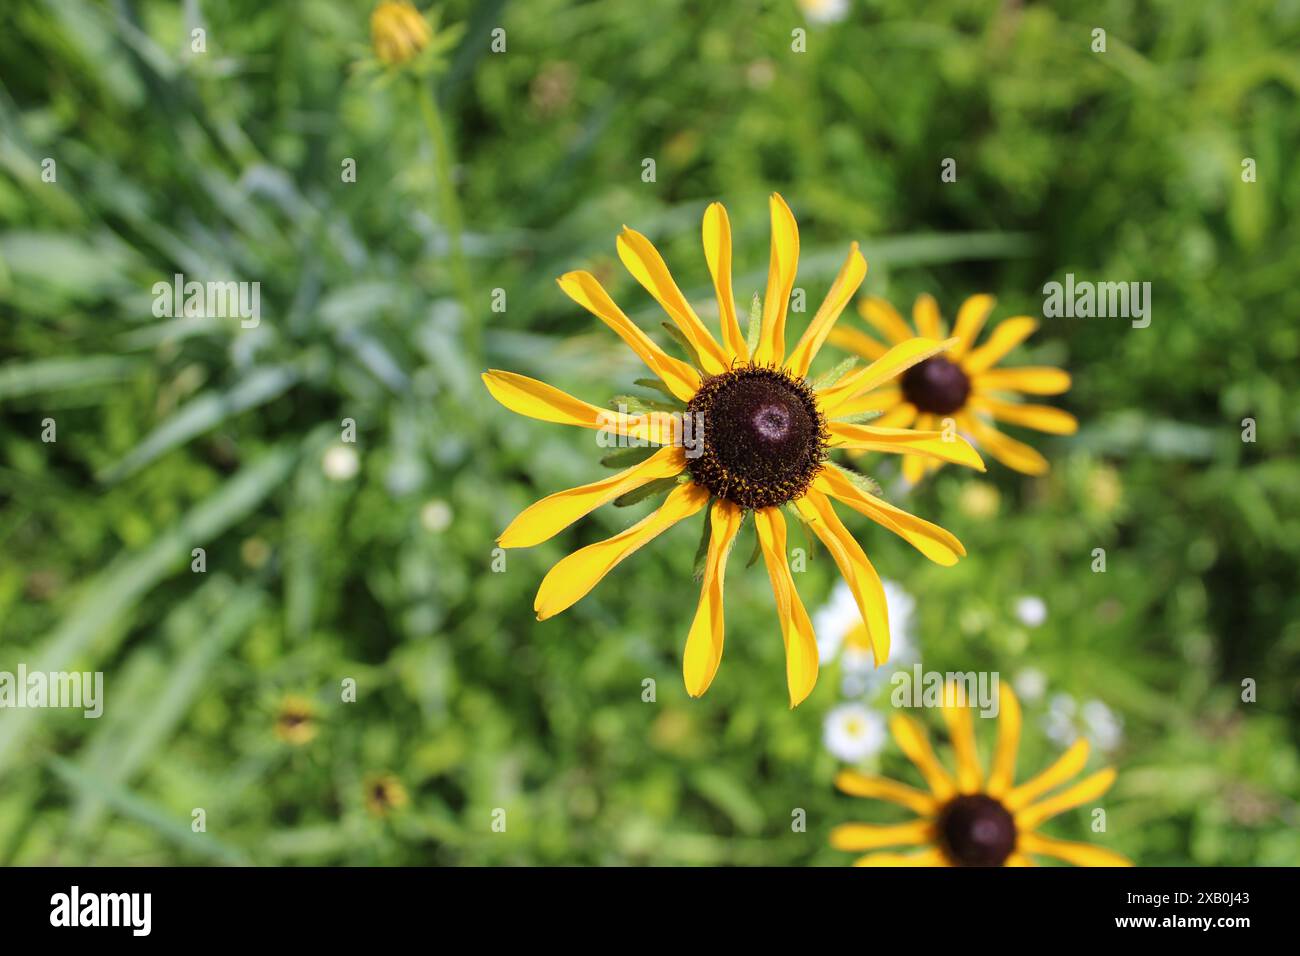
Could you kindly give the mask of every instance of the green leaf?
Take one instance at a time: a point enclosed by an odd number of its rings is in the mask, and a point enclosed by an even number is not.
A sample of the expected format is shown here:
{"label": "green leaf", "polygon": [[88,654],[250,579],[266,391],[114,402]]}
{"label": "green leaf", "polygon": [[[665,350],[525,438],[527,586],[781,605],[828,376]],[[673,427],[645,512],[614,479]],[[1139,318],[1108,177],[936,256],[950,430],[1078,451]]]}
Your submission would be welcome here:
{"label": "green leaf", "polygon": [[761,333],[762,301],[759,293],[755,291],[751,304],[748,321],[747,336],[748,349],[751,355],[756,351]]}
{"label": "green leaf", "polygon": [[863,424],[875,420],[883,415],[883,411],[864,411],[841,417],[836,417],[833,421],[849,424]]}
{"label": "green leaf", "polygon": [[660,323],[683,351],[688,362],[698,369],[702,367],[698,354],[683,332],[675,325],[669,322]]}
{"label": "green leaf", "polygon": [[836,382],[856,366],[859,362],[859,358],[854,355],[843,360],[831,369],[824,373],[811,383],[810,387],[815,390],[828,387]]}
{"label": "green leaf", "polygon": [[711,514],[713,498],[712,497],[704,510],[705,514],[701,538],[694,558],[693,569],[693,577],[697,583],[702,581],[706,563],[709,545],[711,538]]}
{"label": "green leaf", "polygon": [[685,404],[678,399],[664,382],[656,378],[639,378],[634,380],[634,384],[644,388],[655,390],[666,396],[669,401],[673,403],[674,409],[684,408]]}
{"label": "green leaf", "polygon": [[835,462],[829,463],[838,470],[852,482],[859,489],[875,497],[883,497],[882,490],[879,484],[868,476],[851,468],[839,464]]}
{"label": "green leaf", "polygon": [[652,399],[623,394],[614,396],[605,406],[615,411],[625,411],[630,414],[641,414],[658,411],[663,412],[675,413],[681,410],[681,405],[672,405]]}
{"label": "green leaf", "polygon": [[138,364],[135,360],[114,356],[89,356],[74,358],[59,358],[40,360],[27,363],[10,363],[0,368],[0,399],[9,399],[59,390],[112,384],[127,378]]}
{"label": "green leaf", "polygon": [[613,503],[615,507],[625,507],[647,499],[653,496],[666,493],[676,486],[678,479],[674,477],[656,479],[638,488],[632,490],[616,498]]}
{"label": "green leaf", "polygon": [[650,458],[659,449],[654,446],[636,446],[617,450],[601,458],[600,464],[605,467],[615,469],[625,469],[641,463]]}

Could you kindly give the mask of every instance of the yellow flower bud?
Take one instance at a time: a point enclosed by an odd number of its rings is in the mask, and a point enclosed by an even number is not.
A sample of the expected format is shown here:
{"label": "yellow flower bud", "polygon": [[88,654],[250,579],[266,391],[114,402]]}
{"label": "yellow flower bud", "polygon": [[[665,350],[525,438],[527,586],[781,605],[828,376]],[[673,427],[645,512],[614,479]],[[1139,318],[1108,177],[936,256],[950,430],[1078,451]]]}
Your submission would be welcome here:
{"label": "yellow flower bud", "polygon": [[385,0],[376,7],[371,16],[372,43],[377,58],[386,65],[393,66],[407,62],[423,50],[432,38],[432,31],[429,24],[422,14],[406,0]]}

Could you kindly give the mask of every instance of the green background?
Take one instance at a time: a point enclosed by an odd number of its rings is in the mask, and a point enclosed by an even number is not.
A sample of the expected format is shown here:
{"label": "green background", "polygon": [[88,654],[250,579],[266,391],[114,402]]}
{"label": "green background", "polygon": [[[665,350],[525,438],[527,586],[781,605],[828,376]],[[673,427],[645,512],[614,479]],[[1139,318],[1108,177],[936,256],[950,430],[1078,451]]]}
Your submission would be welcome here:
{"label": "green background", "polygon": [[[1300,863],[1296,732],[1300,683],[1300,472],[1296,455],[1300,212],[1300,2],[1033,2],[854,2],[844,23],[808,24],[795,3],[531,2],[440,4],[442,23],[465,27],[435,72],[378,82],[366,70],[369,4],[328,0],[301,4],[19,1],[0,15],[0,668],[103,670],[107,706],[97,722],[63,710],[0,712],[0,863],[846,864],[825,836],[840,821],[903,819],[901,811],[836,794],[821,721],[841,699],[837,665],[797,711],[787,708],[781,639],[764,569],[732,562],[726,658],[705,698],[685,697],[679,659],[696,600],[693,521],[644,548],[565,615],[538,625],[531,599],[546,569],[568,551],[621,529],[650,507],[608,508],[492,573],[493,537],[531,500],[604,475],[591,434],[516,417],[490,400],[477,377],[484,367],[511,368],[601,404],[644,372],[610,332],[563,297],[553,278],[574,268],[595,270],[631,315],[660,338],[658,308],[618,265],[613,239],[624,222],[654,238],[702,314],[715,315],[698,232],[706,203],[724,201],[735,227],[737,297],[762,289],[767,260],[767,193],[780,190],[801,223],[800,280],[814,308],[855,238],[871,263],[866,289],[903,306],[930,290],[950,319],[967,294],[996,293],[995,319],[1040,311],[1045,281],[1077,278],[1153,283],[1151,327],[1114,319],[1050,319],[1009,364],[1060,364],[1075,376],[1066,406],[1083,426],[1068,440],[1016,431],[1053,460],[1050,476],[1031,480],[995,465],[979,479],[952,467],[898,502],[958,534],[970,557],[944,570],[862,518],[847,518],[880,571],[916,597],[915,634],[928,670],[1041,670],[1051,693],[1101,700],[1125,721],[1105,834],[1091,834],[1082,809],[1047,825],[1047,833],[1101,842],[1146,865]],[[262,324],[153,317],[151,286],[179,271],[189,278],[261,282]],[[433,89],[454,150],[471,309],[459,307],[434,154],[417,87]],[[319,733],[297,748],[272,732],[286,693],[315,700]],[[365,812],[362,780],[379,771],[398,775],[412,803],[386,820]],[[1027,702],[1021,775],[1054,760],[1041,702]],[[344,418],[356,420],[359,473],[339,482],[321,470]],[[837,575],[822,551],[796,581],[810,610],[824,602]],[[977,479],[997,490],[997,514],[981,517],[962,500]],[[1031,630],[1013,612],[1022,594],[1042,596],[1049,619]],[[870,766],[919,783],[892,743]],[[898,462],[867,463],[890,490]],[[189,52],[193,26],[206,28],[207,52]],[[1095,547],[1107,549],[1107,573],[1089,570]],[[957,182],[939,181],[945,157],[957,160]],[[806,53],[792,52],[792,30],[807,27]],[[206,810],[207,833],[191,832],[192,809]],[[190,571],[191,549],[202,546],[207,573]],[[339,701],[345,677],[358,684],[356,703]],[[1240,701],[1245,678],[1258,682],[1258,702]],[[56,159],[57,182],[41,181],[43,158]]]}

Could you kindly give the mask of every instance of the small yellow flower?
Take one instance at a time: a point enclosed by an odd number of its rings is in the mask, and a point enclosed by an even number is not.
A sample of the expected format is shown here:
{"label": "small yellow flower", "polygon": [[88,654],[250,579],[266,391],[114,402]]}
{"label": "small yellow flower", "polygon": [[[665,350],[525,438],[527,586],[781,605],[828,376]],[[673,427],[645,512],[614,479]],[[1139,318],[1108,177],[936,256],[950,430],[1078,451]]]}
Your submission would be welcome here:
{"label": "small yellow flower", "polygon": [[949,692],[942,710],[959,768],[955,780],[936,758],[923,726],[901,713],[890,720],[890,730],[899,747],[918,768],[929,787],[929,793],[896,781],[846,770],[837,775],[836,786],[846,794],[891,802],[915,811],[919,816],[911,822],[890,825],[846,824],[834,828],[829,839],[833,848],[852,852],[881,851],[888,847],[925,846],[919,853],[870,852],[855,862],[860,866],[1033,866],[1032,855],[1042,855],[1082,866],[1128,866],[1133,864],[1118,853],[1098,846],[1048,837],[1035,832],[1044,821],[1098,798],[1110,788],[1116,776],[1113,767],[1101,770],[1049,796],[1045,796],[1079,774],[1086,762],[1090,745],[1080,738],[1050,768],[1018,786],[1012,786],[1021,726],[1020,705],[1008,683],[1001,683],[998,739],[990,771],[986,779],[977,755],[971,709]]}
{"label": "small yellow flower", "polygon": [[275,719],[274,732],[279,739],[294,746],[301,746],[311,741],[317,735],[319,728],[316,718],[316,707],[310,700],[297,695],[286,695],[282,701]]}
{"label": "small yellow flower", "polygon": [[432,29],[421,13],[410,3],[405,0],[386,0],[378,4],[371,16],[372,43],[377,58],[390,67],[409,61],[427,47],[432,37]]}
{"label": "small yellow flower", "polygon": [[878,666],[889,657],[889,630],[884,587],[872,564],[832,506],[835,500],[903,538],[936,564],[953,565],[966,551],[951,533],[878,498],[865,480],[828,460],[833,450],[921,454],[984,470],[983,462],[965,439],[947,440],[938,432],[877,428],[845,420],[846,408],[866,392],[954,345],[956,340],[913,339],[826,384],[808,377],[810,364],[866,274],[867,265],[855,242],[823,302],[790,352],[786,350],[787,313],[798,267],[799,235],[794,216],[781,196],[770,197],[771,235],[770,264],[761,317],[754,315],[754,347],[740,329],[732,283],[732,237],[726,210],[717,202],[705,209],[702,231],[703,248],[719,304],[721,340],[716,339],[677,286],[660,254],[645,236],[627,227],[615,242],[622,263],[676,324],[690,362],[669,355],[632,322],[590,272],[571,272],[558,279],[562,291],[612,329],[660,379],[664,410],[609,412],[524,375],[493,369],[482,376],[492,397],[513,411],[539,420],[595,430],[634,445],[658,446],[644,460],[611,478],[552,494],[521,512],[498,539],[503,548],[530,547],[544,542],[600,506],[642,489],[668,492],[662,507],[620,534],[575,551],[552,568],[541,583],[534,606],[539,621],[554,617],[580,600],[622,560],[677,523],[705,511],[709,530],[700,598],[683,655],[683,679],[691,697],[705,693],[720,666],[724,636],[723,589],[727,558],[745,517],[751,514],[770,578],[786,650],[787,682],[792,707],[808,697],[817,679],[819,653],[811,621],[797,593],[788,562],[786,513],[795,514],[824,544],[852,590]]}
{"label": "small yellow flower", "polygon": [[[1066,436],[1077,431],[1077,419],[1056,407],[1006,400],[1005,394],[1056,395],[1069,391],[1071,380],[1069,373],[1052,367],[993,368],[997,363],[1038,329],[1038,321],[1025,315],[1002,320],[980,348],[974,344],[996,302],[990,295],[974,295],[961,304],[952,333],[958,343],[948,351],[910,368],[896,384],[883,386],[853,402],[846,412],[882,412],[882,416],[872,423],[879,427],[934,429],[949,418],[981,448],[1008,467],[1029,475],[1041,475],[1049,469],[1048,461],[1034,449],[1008,436],[984,419],[992,420]],[[917,335],[888,301],[870,296],[859,302],[858,311],[894,347],[919,339],[940,339],[948,335],[935,299],[921,294],[914,303],[913,318]],[[828,338],[834,344],[873,360],[887,353],[890,347],[856,329],[840,326]],[[904,461],[903,476],[913,484],[943,464],[939,461],[909,456]]]}
{"label": "small yellow flower", "polygon": [[368,777],[363,784],[365,804],[369,813],[378,818],[385,818],[391,813],[402,809],[409,804],[409,794],[402,784],[394,775],[385,773]]}

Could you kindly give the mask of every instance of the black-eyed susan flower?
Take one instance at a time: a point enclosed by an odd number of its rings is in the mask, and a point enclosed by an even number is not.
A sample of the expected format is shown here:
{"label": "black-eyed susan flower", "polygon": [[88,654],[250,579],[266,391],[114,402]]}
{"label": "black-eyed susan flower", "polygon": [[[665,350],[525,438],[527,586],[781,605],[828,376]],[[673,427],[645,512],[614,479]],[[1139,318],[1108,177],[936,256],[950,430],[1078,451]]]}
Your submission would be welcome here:
{"label": "black-eyed susan flower", "polygon": [[683,667],[686,689],[693,697],[705,693],[720,663],[724,638],[723,587],[727,557],[745,516],[751,514],[774,593],[786,649],[788,685],[792,707],[807,697],[817,680],[818,650],[811,622],[795,589],[787,558],[786,510],[806,523],[823,543],[852,589],[878,664],[889,656],[889,629],[881,579],[831,505],[835,499],[904,538],[933,561],[950,566],[966,553],[955,536],[882,500],[862,478],[829,462],[831,450],[909,451],[983,469],[978,453],[961,437],[852,423],[843,411],[863,394],[954,343],[915,338],[883,353],[872,364],[810,382],[809,365],[866,274],[867,264],[854,243],[826,298],[791,352],[786,350],[787,306],[794,286],[799,246],[797,225],[783,198],[771,196],[772,241],[766,295],[751,319],[749,336],[742,334],[732,289],[731,232],[725,208],[710,204],[703,219],[703,246],[721,312],[721,341],[715,339],[677,286],[660,254],[645,236],[626,227],[616,241],[620,260],[669,315],[688,361],[667,354],[627,317],[590,272],[571,272],[559,278],[560,289],[610,327],[659,378],[650,382],[671,401],[610,412],[525,376],[493,369],[482,376],[491,394],[509,409],[532,418],[591,429],[647,446],[641,462],[605,480],[552,494],[524,510],[498,540],[504,548],[538,545],[603,504],[656,491],[669,492],[661,507],[622,533],[574,552],[554,566],[542,581],[534,604],[539,621],[572,607],[625,558],[675,524],[708,508],[699,605],[685,645]]}
{"label": "black-eyed susan flower", "polygon": [[[955,778],[938,761],[923,727],[910,717],[895,714],[889,726],[896,743],[921,772],[929,792],[893,780],[846,770],[837,775],[836,786],[846,794],[892,802],[918,813],[916,820],[894,825],[846,824],[834,828],[829,841],[835,849],[868,853],[855,862],[862,866],[1034,866],[1032,856],[1044,856],[1083,866],[1128,866],[1130,862],[1116,852],[1091,844],[1060,840],[1037,832],[1039,826],[1051,818],[1102,796],[1114,782],[1116,772],[1110,767],[1058,790],[1083,770],[1089,750],[1086,740],[1077,740],[1051,767],[1016,787],[1013,783],[1021,725],[1020,704],[1006,683],[1000,685],[999,735],[987,778],[977,755],[971,708],[949,691],[942,711],[956,758],[957,774]],[[922,848],[908,853],[889,849],[900,847]]]}
{"label": "black-eyed susan flower", "polygon": [[405,0],[385,0],[376,6],[371,16],[371,33],[374,52],[379,61],[388,66],[396,66],[411,60],[427,47],[433,35],[432,27],[422,14],[410,3]]}
{"label": "black-eyed susan flower", "polygon": [[309,700],[300,696],[291,694],[285,696],[281,701],[275,717],[274,732],[279,739],[292,745],[301,746],[315,738],[319,730],[315,705]]}
{"label": "black-eyed susan flower", "polygon": [[[995,305],[992,295],[974,295],[961,304],[952,333],[957,342],[950,350],[913,366],[897,381],[860,396],[849,407],[850,412],[879,412],[878,427],[914,427],[922,431],[937,428],[947,419],[973,438],[977,446],[1008,467],[1032,476],[1047,472],[1049,462],[1035,449],[1005,434],[989,421],[1030,428],[1053,434],[1074,434],[1078,420],[1060,408],[1018,400],[1021,395],[1048,396],[1066,392],[1072,383],[1068,372],[1052,367],[996,368],[997,363],[1038,329],[1038,321],[1028,316],[1013,317],[1000,322],[981,347],[974,343]],[[917,298],[912,309],[916,333],[887,301],[871,296],[859,301],[859,313],[889,344],[853,328],[841,326],[833,330],[829,339],[839,347],[873,360],[916,338],[939,339],[947,334],[936,300],[924,294]],[[913,484],[943,462],[910,455],[904,460],[903,475]]]}
{"label": "black-eyed susan flower", "polygon": [[408,805],[409,797],[407,790],[395,776],[389,773],[368,776],[363,783],[365,806],[370,814],[378,818],[384,818]]}

